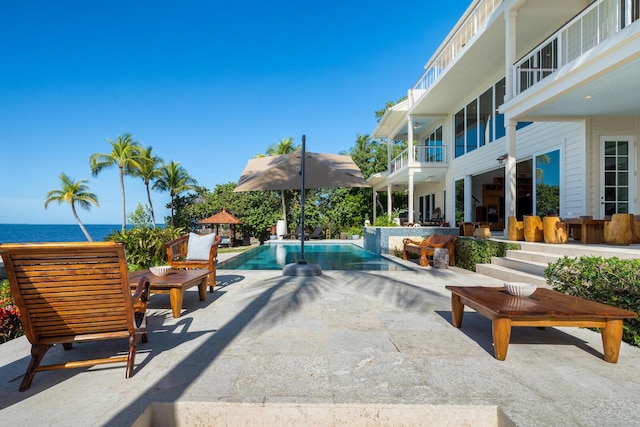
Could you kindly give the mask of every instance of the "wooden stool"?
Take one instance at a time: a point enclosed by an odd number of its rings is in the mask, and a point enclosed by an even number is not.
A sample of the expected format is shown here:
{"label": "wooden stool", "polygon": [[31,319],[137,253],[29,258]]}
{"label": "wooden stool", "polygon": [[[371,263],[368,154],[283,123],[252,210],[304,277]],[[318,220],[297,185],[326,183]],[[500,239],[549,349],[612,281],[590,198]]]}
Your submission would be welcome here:
{"label": "wooden stool", "polygon": [[610,245],[618,245],[629,246],[633,239],[634,223],[634,218],[632,214],[613,214],[610,221],[604,222],[604,238],[606,243]]}
{"label": "wooden stool", "polygon": [[524,228],[524,240],[528,242],[542,242],[544,239],[542,219],[538,216],[526,216],[526,214],[523,218]]}
{"label": "wooden stool", "polygon": [[524,225],[523,221],[518,221],[515,216],[509,216],[508,219],[508,239],[515,241],[524,241]]}
{"label": "wooden stool", "polygon": [[556,244],[560,244],[568,242],[568,226],[561,221],[559,217],[555,216],[548,216],[543,218],[543,231],[544,239],[545,243]]}
{"label": "wooden stool", "polygon": [[490,238],[491,236],[491,232],[489,224],[481,224],[475,229],[474,233],[474,237],[479,238]]}
{"label": "wooden stool", "polygon": [[633,230],[633,236],[632,243],[636,244],[640,242],[640,215],[634,215]]}

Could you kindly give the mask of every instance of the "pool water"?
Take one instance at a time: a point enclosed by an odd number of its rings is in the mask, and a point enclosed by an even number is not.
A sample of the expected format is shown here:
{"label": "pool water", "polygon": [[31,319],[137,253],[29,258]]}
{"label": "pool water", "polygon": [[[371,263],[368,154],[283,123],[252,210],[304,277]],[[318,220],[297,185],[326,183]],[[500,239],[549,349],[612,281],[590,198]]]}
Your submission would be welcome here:
{"label": "pool water", "polygon": [[[352,244],[337,243],[331,244],[305,243],[304,248],[306,262],[320,265],[323,270],[346,270],[407,271],[412,269],[399,263],[394,262]],[[217,264],[219,269],[244,270],[280,270],[287,264],[300,262],[301,247],[299,242],[279,242],[266,244],[250,250],[234,258]]]}

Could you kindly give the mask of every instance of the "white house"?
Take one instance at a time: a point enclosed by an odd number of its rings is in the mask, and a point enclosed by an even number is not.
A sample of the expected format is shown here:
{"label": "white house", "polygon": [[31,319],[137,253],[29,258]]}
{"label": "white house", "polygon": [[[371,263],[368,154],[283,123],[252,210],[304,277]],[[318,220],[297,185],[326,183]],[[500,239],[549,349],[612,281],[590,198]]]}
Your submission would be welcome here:
{"label": "white house", "polygon": [[[640,133],[640,0],[474,0],[426,64],[424,73],[408,91],[408,99],[387,110],[371,137],[382,141],[406,140],[409,148],[395,159],[389,159],[387,171],[369,178],[376,198],[382,192],[407,191],[410,222],[428,221],[435,208],[441,208],[447,222],[491,221],[493,229],[505,229],[507,217],[556,212],[562,216],[592,215],[596,218],[615,213],[638,213],[639,160],[636,146]],[[387,211],[392,213],[391,197],[387,196]]]}

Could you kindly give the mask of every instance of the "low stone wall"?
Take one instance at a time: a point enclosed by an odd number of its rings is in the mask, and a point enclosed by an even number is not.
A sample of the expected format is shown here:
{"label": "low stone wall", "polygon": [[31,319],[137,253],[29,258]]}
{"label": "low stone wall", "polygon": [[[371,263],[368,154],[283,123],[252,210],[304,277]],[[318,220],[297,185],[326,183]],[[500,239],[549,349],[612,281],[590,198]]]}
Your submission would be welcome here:
{"label": "low stone wall", "polygon": [[403,249],[403,238],[411,238],[416,240],[420,240],[434,234],[458,235],[460,230],[456,227],[451,227],[426,226],[422,227],[365,227],[363,247],[369,251],[378,254],[391,254],[395,251]]}

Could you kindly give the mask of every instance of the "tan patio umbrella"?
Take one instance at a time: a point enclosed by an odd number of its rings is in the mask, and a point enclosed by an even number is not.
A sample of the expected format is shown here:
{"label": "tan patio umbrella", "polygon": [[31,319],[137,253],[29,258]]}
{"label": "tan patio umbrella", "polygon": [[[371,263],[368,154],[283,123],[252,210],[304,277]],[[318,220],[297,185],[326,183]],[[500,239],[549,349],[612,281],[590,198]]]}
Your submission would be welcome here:
{"label": "tan patio umbrella", "polygon": [[220,224],[229,224],[233,232],[230,235],[229,246],[232,246],[234,238],[235,232],[235,225],[243,223],[239,219],[232,215],[231,213],[227,212],[225,207],[223,207],[221,212],[219,212],[209,217],[199,221],[200,224],[216,224],[216,234],[218,234],[218,228]]}
{"label": "tan patio umbrella", "polygon": [[[302,150],[288,154],[250,159],[245,168],[234,191],[273,190],[301,190],[301,170]],[[364,179],[360,170],[349,156],[332,154],[323,154],[307,152],[305,156],[305,189],[348,187],[371,187]]]}
{"label": "tan patio umbrella", "polygon": [[301,189],[301,260],[296,264],[288,264],[283,270],[283,275],[304,276],[318,275],[322,274],[319,265],[307,265],[304,259],[304,220],[305,190],[313,188],[362,187],[370,187],[364,178],[360,170],[349,156],[342,155],[311,153],[306,153],[306,136],[302,135],[302,150],[284,155],[270,156],[250,159],[242,174],[234,191],[275,190],[286,190]]}

